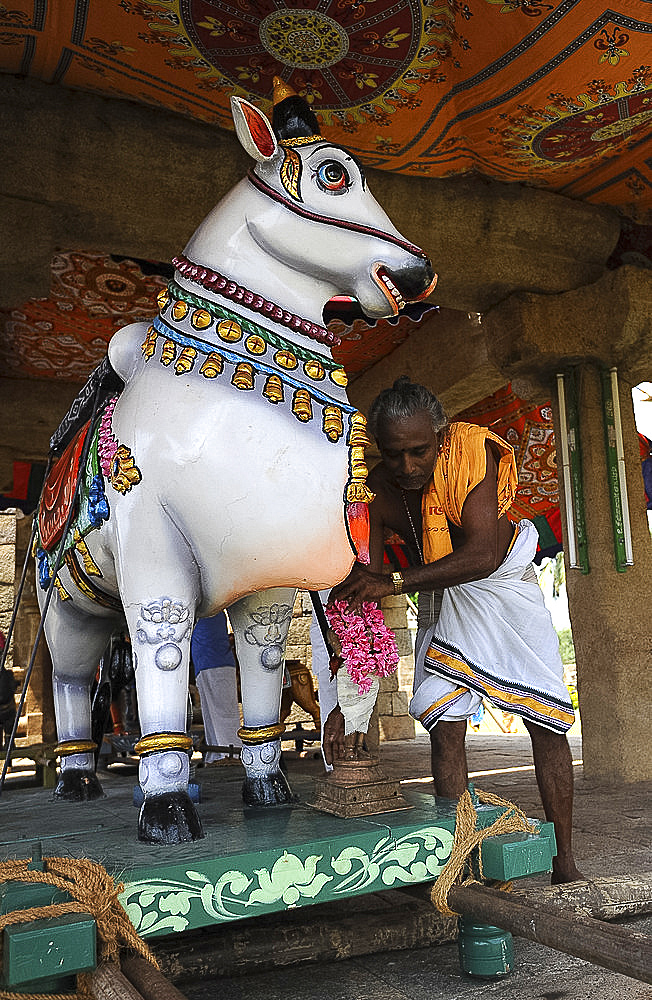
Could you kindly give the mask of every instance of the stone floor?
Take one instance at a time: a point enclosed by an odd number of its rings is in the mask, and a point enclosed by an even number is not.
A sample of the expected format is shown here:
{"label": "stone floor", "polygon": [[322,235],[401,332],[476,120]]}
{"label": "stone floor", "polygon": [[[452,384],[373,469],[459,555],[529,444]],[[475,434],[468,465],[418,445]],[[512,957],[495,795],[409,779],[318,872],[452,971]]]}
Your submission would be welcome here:
{"label": "stone floor", "polygon": [[[516,970],[506,979],[486,982],[465,977],[459,971],[456,945],[443,930],[426,898],[398,891],[390,891],[345,905],[325,904],[275,916],[256,928],[256,920],[216,929],[188,948],[184,963],[160,946],[163,966],[189,1000],[327,1000],[463,1000],[516,997],[520,1000],[652,1000],[652,987],[523,939],[515,940]],[[570,737],[575,768],[575,849],[578,863],[587,877],[648,872],[652,869],[652,783],[608,789],[584,780],[581,761],[581,737]],[[542,816],[528,738],[517,736],[493,737],[470,734],[467,741],[470,773],[476,786],[514,801],[533,817]],[[426,734],[414,740],[382,744],[381,764],[386,773],[427,788],[429,781],[429,743]],[[287,752],[289,773],[321,774],[321,763],[314,748],[301,756]],[[652,934],[652,917],[629,922],[633,928]],[[526,880],[532,886],[547,884],[547,876]],[[203,956],[197,966],[191,959],[194,946]]]}

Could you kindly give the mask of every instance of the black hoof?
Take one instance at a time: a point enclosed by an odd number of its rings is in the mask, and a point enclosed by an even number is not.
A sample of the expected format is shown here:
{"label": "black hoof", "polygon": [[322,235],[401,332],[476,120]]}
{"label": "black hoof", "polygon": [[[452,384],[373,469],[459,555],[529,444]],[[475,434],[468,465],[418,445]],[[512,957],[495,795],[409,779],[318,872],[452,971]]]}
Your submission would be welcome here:
{"label": "black hoof", "polygon": [[146,795],[140,810],[138,825],[138,839],[144,843],[169,845],[195,841],[204,837],[202,825],[197,812],[188,794],[184,790],[154,795]]}
{"label": "black hoof", "polygon": [[104,796],[103,788],[96,775],[93,771],[83,769],[71,768],[62,771],[53,793],[54,797],[61,800],[78,802],[95,800]]}
{"label": "black hoof", "polygon": [[246,806],[257,807],[267,807],[290,804],[296,802],[297,798],[293,794],[284,774],[280,771],[263,777],[247,777],[243,783],[242,792],[243,801]]}

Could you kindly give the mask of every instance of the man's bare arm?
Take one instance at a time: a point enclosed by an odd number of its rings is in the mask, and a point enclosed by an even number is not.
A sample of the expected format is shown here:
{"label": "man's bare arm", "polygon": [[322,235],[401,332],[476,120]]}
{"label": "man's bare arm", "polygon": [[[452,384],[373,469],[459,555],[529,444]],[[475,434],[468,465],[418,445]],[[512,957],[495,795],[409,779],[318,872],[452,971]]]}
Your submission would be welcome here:
{"label": "man's bare arm", "polygon": [[[405,592],[426,591],[447,587],[488,576],[502,562],[502,554],[499,549],[497,483],[497,463],[492,448],[486,444],[487,459],[485,476],[467,497],[463,507],[461,521],[463,540],[452,553],[428,565],[410,567],[402,571]],[[334,589],[331,596],[336,599],[347,600],[351,606],[355,607],[366,601],[379,601],[393,592],[392,580],[374,567],[367,569],[356,564],[348,579]]]}

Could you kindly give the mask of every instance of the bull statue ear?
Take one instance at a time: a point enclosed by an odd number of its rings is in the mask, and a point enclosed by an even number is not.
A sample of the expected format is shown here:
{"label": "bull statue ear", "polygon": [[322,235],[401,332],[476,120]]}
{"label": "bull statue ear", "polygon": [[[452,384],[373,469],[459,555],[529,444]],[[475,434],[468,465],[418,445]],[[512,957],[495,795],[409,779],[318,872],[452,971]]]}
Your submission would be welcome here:
{"label": "bull statue ear", "polygon": [[261,163],[270,161],[277,154],[278,144],[272,127],[266,116],[252,104],[243,98],[231,96],[231,108],[237,136],[242,146],[252,158]]}

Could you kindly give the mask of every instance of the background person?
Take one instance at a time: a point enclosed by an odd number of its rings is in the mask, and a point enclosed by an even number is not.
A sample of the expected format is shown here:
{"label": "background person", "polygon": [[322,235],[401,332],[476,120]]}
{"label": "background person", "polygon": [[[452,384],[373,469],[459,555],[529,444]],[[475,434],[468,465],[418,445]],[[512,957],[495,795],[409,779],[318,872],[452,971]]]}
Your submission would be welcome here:
{"label": "background person", "polygon": [[[208,746],[241,747],[241,741],[237,734],[241,724],[237,688],[236,663],[229,636],[226,615],[224,611],[216,615],[196,621],[191,640],[191,656],[197,688],[199,692],[205,735],[205,741]],[[238,761],[226,751],[208,750],[204,761],[207,766],[227,760]]]}

